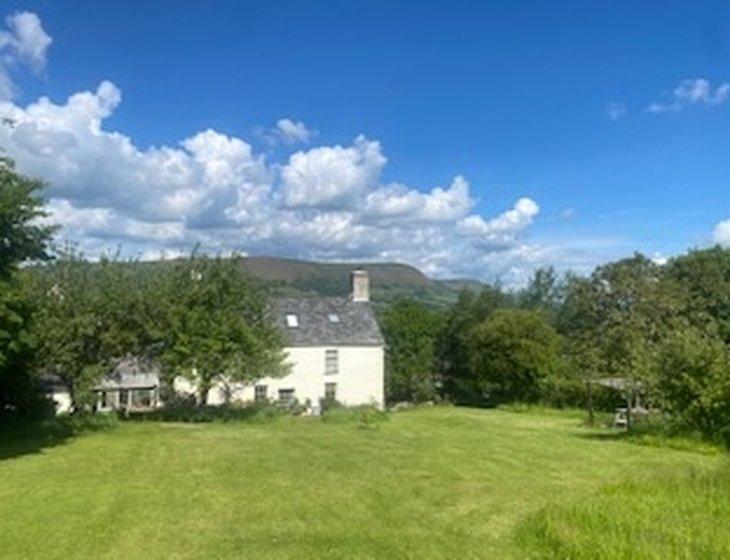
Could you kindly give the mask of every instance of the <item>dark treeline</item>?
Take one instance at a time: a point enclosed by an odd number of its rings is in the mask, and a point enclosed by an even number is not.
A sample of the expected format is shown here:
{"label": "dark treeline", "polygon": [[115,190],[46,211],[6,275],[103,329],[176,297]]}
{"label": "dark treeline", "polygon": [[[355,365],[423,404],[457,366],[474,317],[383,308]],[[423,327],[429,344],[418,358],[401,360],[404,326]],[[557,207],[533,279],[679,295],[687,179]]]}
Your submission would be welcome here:
{"label": "dark treeline", "polygon": [[[661,412],[662,422],[677,430],[691,430],[716,439],[730,439],[730,250],[718,247],[692,251],[660,265],[640,254],[598,267],[589,277],[559,276],[551,268],[538,270],[524,290],[513,292],[494,287],[462,292],[457,302],[444,312],[432,311],[413,301],[400,301],[382,313],[382,325],[388,344],[386,367],[388,396],[391,401],[446,399],[463,404],[492,405],[508,402],[533,402],[556,406],[587,406],[586,380],[604,378],[622,378],[642,389],[651,408]],[[594,405],[607,410],[623,403],[622,396],[614,390],[596,387],[593,393]]]}

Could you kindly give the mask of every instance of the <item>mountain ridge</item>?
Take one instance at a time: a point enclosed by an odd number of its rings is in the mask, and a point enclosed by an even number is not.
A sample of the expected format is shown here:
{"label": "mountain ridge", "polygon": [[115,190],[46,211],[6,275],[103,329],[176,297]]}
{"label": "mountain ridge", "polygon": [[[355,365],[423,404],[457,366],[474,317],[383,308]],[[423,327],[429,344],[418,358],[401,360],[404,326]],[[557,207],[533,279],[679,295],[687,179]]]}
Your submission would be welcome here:
{"label": "mountain ridge", "polygon": [[242,260],[244,269],[253,277],[262,282],[272,294],[284,296],[330,296],[347,295],[350,291],[350,274],[353,269],[360,268],[367,270],[371,280],[371,299],[378,306],[383,306],[402,298],[412,298],[434,308],[443,308],[456,301],[459,291],[464,288],[479,289],[481,282],[468,279],[451,279],[441,280],[429,278],[416,267],[406,264],[394,262],[368,262],[364,261],[344,262],[323,262],[266,256],[249,256]]}

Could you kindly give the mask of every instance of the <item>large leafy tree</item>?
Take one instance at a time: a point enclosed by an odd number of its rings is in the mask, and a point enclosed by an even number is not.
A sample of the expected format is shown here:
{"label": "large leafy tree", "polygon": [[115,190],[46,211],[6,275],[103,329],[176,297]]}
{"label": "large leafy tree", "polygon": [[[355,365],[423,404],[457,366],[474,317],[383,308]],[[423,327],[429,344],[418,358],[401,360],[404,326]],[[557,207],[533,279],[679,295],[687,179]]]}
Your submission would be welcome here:
{"label": "large leafy tree", "polygon": [[112,368],[115,361],[129,353],[142,355],[152,342],[147,327],[149,315],[145,313],[145,302],[150,300],[143,277],[138,274],[134,263],[120,261],[115,258],[103,258],[95,264],[72,252],[64,252],[54,263],[34,269],[35,299],[38,304],[36,323],[39,357],[43,371],[57,374],[69,388],[75,409],[80,409],[90,402],[91,394],[90,389]]}
{"label": "large leafy tree", "polygon": [[726,343],[730,344],[730,249],[718,246],[702,250],[695,250],[671,260],[667,267],[667,277],[685,288],[688,293],[688,317],[696,327],[702,328],[706,327],[708,322],[715,323],[720,336]]}
{"label": "large leafy tree", "polygon": [[558,322],[560,332],[568,338],[570,353],[585,375],[601,375],[645,380],[651,375],[658,345],[673,327],[684,311],[686,303],[685,293],[680,285],[665,277],[663,268],[639,253],[631,258],[598,267],[588,279],[572,279],[568,285],[566,298],[559,315]]}
{"label": "large leafy tree", "polygon": [[478,293],[468,290],[461,291],[456,302],[447,313],[437,340],[436,352],[440,372],[443,379],[443,390],[446,396],[457,401],[475,403],[481,401],[481,392],[476,383],[470,360],[471,346],[470,334],[474,327],[482,322],[497,310],[513,305],[513,299],[497,286],[486,286]]}
{"label": "large leafy tree", "polygon": [[489,401],[493,403],[508,401],[532,401],[539,398],[541,380],[559,374],[562,368],[560,337],[542,313],[528,310],[512,309],[498,310],[471,332],[471,354],[470,361],[477,383]]}
{"label": "large leafy tree", "polygon": [[441,318],[439,314],[412,300],[399,300],[384,311],[380,318],[380,325],[386,341],[385,373],[386,377],[386,395],[389,401],[403,400],[421,402],[435,398],[437,394],[437,380],[435,350],[435,343],[441,324]]}
{"label": "large leafy tree", "polygon": [[44,186],[42,182],[26,177],[15,171],[12,160],[0,157],[0,279],[7,279],[20,262],[33,259],[43,259],[47,257],[46,244],[53,231],[52,227],[38,223],[38,219],[46,215],[43,207],[45,202],[41,195]]}
{"label": "large leafy tree", "polygon": [[563,300],[565,285],[561,280],[553,267],[541,268],[536,270],[525,289],[519,295],[519,302],[522,307],[530,309],[543,310],[552,319],[557,312]]}
{"label": "large leafy tree", "polygon": [[27,277],[19,278],[18,265],[27,260],[47,258],[46,245],[53,230],[50,226],[38,224],[38,220],[46,215],[43,210],[44,201],[41,195],[43,186],[41,182],[25,177],[15,171],[12,161],[6,158],[0,158],[0,413],[9,405],[23,409],[28,407],[34,393],[29,373],[33,356],[31,324],[33,306],[27,290]]}
{"label": "large leafy tree", "polygon": [[730,351],[724,342],[713,334],[687,325],[686,328],[673,331],[661,345],[657,367],[657,387],[663,409],[674,414],[675,418],[691,429],[696,430],[711,438],[721,438],[730,444]]}
{"label": "large leafy tree", "polygon": [[159,341],[159,358],[169,379],[182,374],[196,384],[201,403],[206,403],[209,391],[216,382],[252,382],[264,376],[278,376],[286,373],[281,336],[268,318],[265,296],[244,272],[239,259],[218,257],[212,258],[195,256],[172,262],[161,268],[157,282],[155,303],[158,308],[153,337]]}

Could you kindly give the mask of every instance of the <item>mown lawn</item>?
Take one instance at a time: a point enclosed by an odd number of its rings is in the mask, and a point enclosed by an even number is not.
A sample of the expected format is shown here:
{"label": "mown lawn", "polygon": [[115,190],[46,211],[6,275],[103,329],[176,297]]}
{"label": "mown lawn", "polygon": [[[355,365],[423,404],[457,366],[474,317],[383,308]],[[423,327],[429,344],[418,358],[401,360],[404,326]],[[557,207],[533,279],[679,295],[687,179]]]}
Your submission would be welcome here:
{"label": "mown lawn", "polygon": [[[592,557],[615,551],[621,557],[624,538],[640,543],[649,533],[656,538],[634,558],[660,558],[663,551],[691,559],[695,552],[730,553],[728,526],[730,495],[716,496],[729,490],[728,477],[717,487],[703,481],[716,478],[726,462],[724,457],[638,445],[612,438],[605,431],[584,429],[576,416],[455,408],[430,408],[395,414],[376,428],[361,429],[357,423],[296,420],[259,424],[203,424],[125,423],[113,431],[90,434],[33,453],[0,459],[0,557],[9,558],[456,558]],[[683,514],[655,515],[685,503]],[[601,548],[592,548],[594,540],[602,538]],[[616,543],[608,542],[614,529]]]}

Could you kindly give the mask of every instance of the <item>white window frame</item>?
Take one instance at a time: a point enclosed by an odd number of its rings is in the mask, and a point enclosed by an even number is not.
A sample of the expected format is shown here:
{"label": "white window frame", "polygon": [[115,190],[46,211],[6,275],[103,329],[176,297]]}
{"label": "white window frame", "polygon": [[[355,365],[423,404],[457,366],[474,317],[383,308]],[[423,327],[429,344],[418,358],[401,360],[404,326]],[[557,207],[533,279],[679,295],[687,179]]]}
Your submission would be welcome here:
{"label": "white window frame", "polygon": [[335,375],[339,374],[339,353],[338,349],[325,349],[325,375]]}
{"label": "white window frame", "polygon": [[299,326],[298,315],[293,313],[287,313],[286,315],[286,319],[287,327],[290,328],[298,328]]}
{"label": "white window frame", "polygon": [[[263,384],[257,384],[254,388],[254,402],[263,402],[268,400],[268,386]],[[260,395],[261,392],[264,395]]]}

